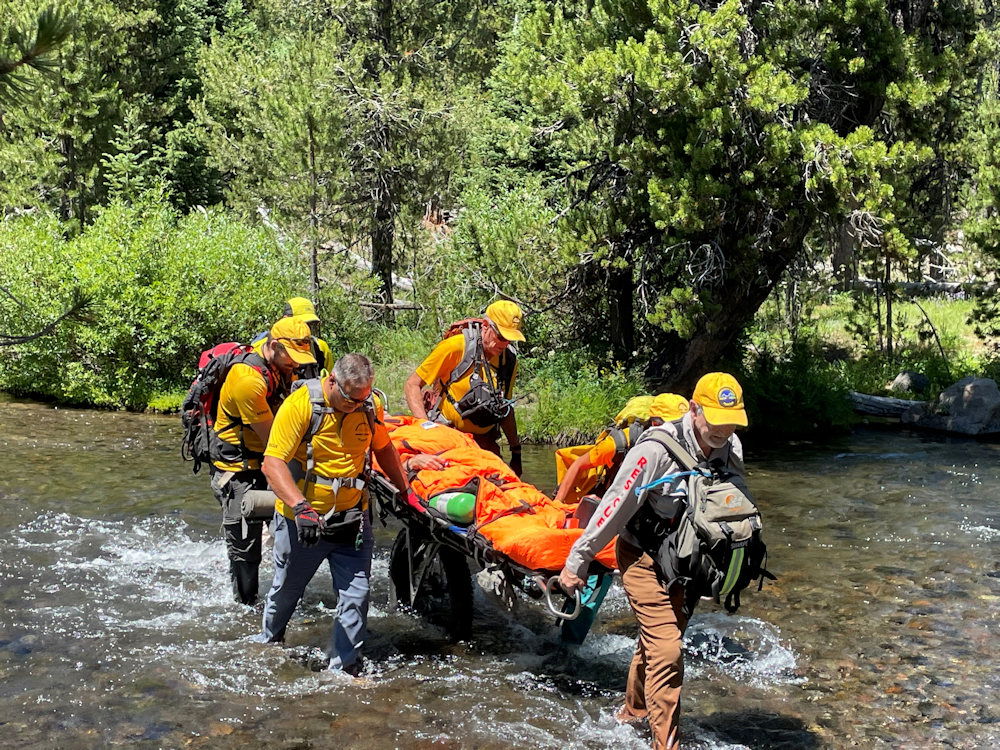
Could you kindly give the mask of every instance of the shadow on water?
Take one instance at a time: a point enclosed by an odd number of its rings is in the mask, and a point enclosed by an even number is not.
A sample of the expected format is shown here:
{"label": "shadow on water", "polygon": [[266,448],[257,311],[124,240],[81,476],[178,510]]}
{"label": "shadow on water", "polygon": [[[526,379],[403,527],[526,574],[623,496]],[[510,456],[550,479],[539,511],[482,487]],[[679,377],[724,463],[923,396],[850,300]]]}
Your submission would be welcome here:
{"label": "shadow on water", "polygon": [[[689,737],[694,734],[702,736],[707,735],[716,746],[720,743],[727,745],[745,746],[754,750],[810,750],[829,746],[818,733],[812,731],[798,716],[750,710],[743,712],[721,712],[702,717],[690,716],[686,718],[697,731],[684,733]],[[696,741],[685,745],[694,748],[713,746]]]}

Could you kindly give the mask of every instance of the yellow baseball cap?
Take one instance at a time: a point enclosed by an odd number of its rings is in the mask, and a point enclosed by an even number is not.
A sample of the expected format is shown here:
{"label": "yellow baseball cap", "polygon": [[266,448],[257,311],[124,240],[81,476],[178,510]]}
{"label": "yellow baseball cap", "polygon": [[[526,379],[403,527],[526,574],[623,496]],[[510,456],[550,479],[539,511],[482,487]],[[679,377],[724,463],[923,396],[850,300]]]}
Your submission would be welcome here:
{"label": "yellow baseball cap", "polygon": [[644,395],[631,398],[613,420],[613,424],[620,424],[624,422],[638,421],[643,422],[647,421],[650,417],[650,407],[654,399],[652,396]]}
{"label": "yellow baseball cap", "polygon": [[666,421],[673,421],[682,417],[690,409],[689,400],[680,395],[673,393],[664,393],[658,395],[653,399],[649,409],[650,417],[662,419]]}
{"label": "yellow baseball cap", "polygon": [[319,318],[316,314],[313,303],[309,299],[302,297],[294,297],[286,301],[284,312],[284,317],[295,317],[301,319],[304,323],[319,322]]}
{"label": "yellow baseball cap", "polygon": [[526,340],[521,330],[523,315],[521,308],[515,303],[507,300],[499,300],[489,305],[484,313],[497,329],[502,337],[509,341],[522,341]]}
{"label": "yellow baseball cap", "polygon": [[726,373],[715,372],[704,375],[696,385],[692,399],[703,408],[706,421],[713,425],[731,425],[748,426],[748,421],[744,405],[742,388],[733,376]]}
{"label": "yellow baseball cap", "polygon": [[309,326],[300,317],[284,317],[277,321],[271,328],[269,332],[271,339],[276,340],[281,344],[294,362],[298,364],[315,364],[317,360],[313,357]]}

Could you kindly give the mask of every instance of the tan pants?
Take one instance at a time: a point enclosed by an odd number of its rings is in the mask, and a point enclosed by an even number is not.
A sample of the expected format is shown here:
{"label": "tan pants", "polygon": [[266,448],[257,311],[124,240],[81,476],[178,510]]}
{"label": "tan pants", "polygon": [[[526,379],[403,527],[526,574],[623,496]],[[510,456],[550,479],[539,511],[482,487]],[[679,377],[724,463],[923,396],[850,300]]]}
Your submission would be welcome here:
{"label": "tan pants", "polygon": [[622,719],[647,717],[652,734],[654,750],[676,750],[680,747],[678,733],[683,666],[682,637],[688,621],[683,612],[684,592],[681,586],[675,585],[667,592],[657,577],[651,556],[619,539],[617,553],[625,591],[639,624],[639,637],[629,672]]}

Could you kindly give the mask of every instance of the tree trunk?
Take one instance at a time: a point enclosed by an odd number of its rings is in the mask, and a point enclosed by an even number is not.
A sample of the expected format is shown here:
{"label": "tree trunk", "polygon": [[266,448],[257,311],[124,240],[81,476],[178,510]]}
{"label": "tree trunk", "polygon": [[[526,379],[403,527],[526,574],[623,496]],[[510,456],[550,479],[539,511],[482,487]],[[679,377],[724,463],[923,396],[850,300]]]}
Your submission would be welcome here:
{"label": "tree trunk", "polygon": [[[389,323],[394,319],[392,277],[394,265],[394,223],[396,212],[395,182],[387,171],[378,170],[373,177],[373,221],[371,235],[372,257],[372,273],[379,279],[382,288],[381,301],[385,306],[381,308],[381,316],[384,322]],[[369,65],[375,78],[380,78],[385,74],[392,48],[392,26],[393,0],[379,0],[376,6],[374,37],[382,49],[381,59],[370,58]],[[372,140],[374,149],[381,159],[385,159],[392,147],[388,124],[380,118],[372,124]]]}
{"label": "tree trunk", "polygon": [[833,249],[831,261],[835,276],[838,281],[838,287],[839,291],[845,291],[854,279],[856,239],[851,230],[850,222],[845,217],[841,222],[838,229],[838,240]]}
{"label": "tree trunk", "polygon": [[317,300],[320,287],[318,269],[319,222],[318,211],[318,179],[316,161],[315,119],[310,111],[307,116],[308,153],[310,186],[309,207],[310,257],[310,287],[312,299]]}
{"label": "tree trunk", "polygon": [[371,234],[372,256],[372,271],[381,284],[381,301],[387,306],[382,309],[382,317],[388,322],[394,318],[391,306],[394,302],[392,277],[393,269],[394,221],[395,213],[390,183],[384,176],[380,176],[374,208],[373,225]]}
{"label": "tree trunk", "polygon": [[[736,247],[724,247],[722,254],[728,258],[743,258],[746,267],[742,274],[736,268],[712,291],[714,299],[721,303],[721,308],[690,340],[683,340],[675,333],[665,334],[660,345],[647,366],[646,377],[655,390],[665,389],[688,396],[700,377],[716,368],[720,359],[750,322],[757,311],[774,289],[788,265],[802,249],[809,225],[805,224],[790,230],[790,234],[765,257],[763,265],[755,264],[752,256]],[[734,228],[721,236],[739,237],[740,233]]]}
{"label": "tree trunk", "polygon": [[609,324],[614,359],[619,362],[631,362],[635,348],[635,333],[633,313],[633,287],[631,267],[624,269],[611,269],[608,280],[609,302]]}
{"label": "tree trunk", "polygon": [[885,258],[885,275],[884,286],[886,306],[886,352],[890,363],[894,360],[893,342],[892,299],[891,276],[891,259],[887,249],[886,251]]}

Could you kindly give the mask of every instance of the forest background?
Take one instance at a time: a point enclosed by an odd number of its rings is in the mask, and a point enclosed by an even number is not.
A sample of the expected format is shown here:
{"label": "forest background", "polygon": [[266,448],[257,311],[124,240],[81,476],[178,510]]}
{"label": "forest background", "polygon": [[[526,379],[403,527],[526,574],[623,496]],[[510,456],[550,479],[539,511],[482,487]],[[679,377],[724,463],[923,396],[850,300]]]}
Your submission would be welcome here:
{"label": "forest background", "polygon": [[[993,0],[682,0],[434,2],[427,0],[69,0],[53,5],[0,1],[0,391],[117,409],[176,409],[202,348],[264,331],[293,294],[314,298],[334,352],[363,351],[375,358],[379,384],[398,402],[402,382],[451,321],[476,314],[497,297],[516,300],[527,313],[518,409],[528,439],[557,439],[596,431],[632,394],[669,389],[685,393],[703,371],[728,368],[744,381],[753,426],[770,433],[813,435],[849,423],[848,388],[878,394],[901,368],[927,373],[933,394],[964,374],[1000,374],[996,286],[1000,249],[1000,37]],[[910,300],[914,283],[929,280],[948,297]]]}

